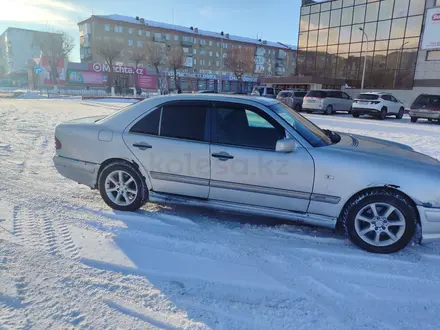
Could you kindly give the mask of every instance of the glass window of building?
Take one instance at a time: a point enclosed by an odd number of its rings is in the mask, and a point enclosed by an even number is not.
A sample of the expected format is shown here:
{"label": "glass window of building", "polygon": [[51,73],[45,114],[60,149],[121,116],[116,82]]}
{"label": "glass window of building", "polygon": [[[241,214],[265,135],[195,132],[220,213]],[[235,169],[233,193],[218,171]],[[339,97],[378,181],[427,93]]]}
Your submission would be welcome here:
{"label": "glass window of building", "polygon": [[407,21],[405,37],[411,37],[420,36],[421,32],[422,24],[423,20],[423,16],[411,16],[413,17],[408,17]]}
{"label": "glass window of building", "polygon": [[348,8],[343,8],[342,13],[341,21],[341,25],[350,25],[352,24],[353,12],[353,7],[346,7]]}
{"label": "glass window of building", "polygon": [[146,37],[150,37],[151,35],[150,31],[145,31],[145,33]]}
{"label": "glass window of building", "polygon": [[[303,15],[305,16],[301,16],[300,23],[300,31],[307,31],[309,28],[309,23],[310,15]],[[218,44],[217,42],[218,46],[216,47],[219,47],[219,42]]]}
{"label": "glass window of building", "polygon": [[361,23],[365,21],[365,13],[366,7],[365,5],[362,5],[354,7],[353,23]]}
{"label": "glass window of building", "polygon": [[351,38],[351,42],[358,43],[356,42],[361,42],[363,38],[363,32],[359,29],[362,28],[363,28],[363,24],[356,24],[352,26]]}
{"label": "glass window of building", "polygon": [[138,36],[142,36],[143,34],[143,30],[139,29],[138,30]]}
{"label": "glass window of building", "polygon": [[143,46],[143,42],[141,41],[137,41],[137,46],[138,48],[142,48]]}
{"label": "glass window of building", "polygon": [[366,15],[365,21],[368,22],[372,21],[376,21],[378,17],[379,7],[379,2],[375,2],[373,3],[369,3],[367,4]]}
{"label": "glass window of building", "polygon": [[301,32],[299,36],[299,40],[298,43],[300,48],[306,48],[307,46],[308,36],[308,32]]}
{"label": "glass window of building", "polygon": [[324,11],[326,12],[321,12],[320,17],[319,28],[322,29],[327,28],[329,27],[330,11]]}
{"label": "glass window of building", "polygon": [[354,4],[354,0],[343,0],[343,7],[353,6]]}
{"label": "glass window of building", "polygon": [[418,48],[419,44],[419,37],[415,37],[417,38],[407,38],[405,39],[404,48]]}
{"label": "glass window of building", "polygon": [[105,24],[105,31],[108,32],[110,31],[110,24]]}
{"label": "glass window of building", "polygon": [[367,1],[365,0],[355,0],[355,5],[365,4]]}
{"label": "glass window of building", "polygon": [[341,10],[339,9],[337,10],[332,10],[331,12],[330,27],[333,27],[340,26],[341,18]]}
{"label": "glass window of building", "polygon": [[318,4],[310,6],[311,13],[316,13],[320,12],[320,4]]}
{"label": "glass window of building", "polygon": [[392,16],[394,4],[394,0],[385,0],[380,3],[380,7],[379,20],[381,20],[390,19]]}
{"label": "glass window of building", "polygon": [[320,14],[318,13],[310,15],[310,21],[309,30],[314,30],[318,29],[319,25],[319,18]]}
{"label": "glass window of building", "polygon": [[342,7],[342,0],[334,0],[336,1],[332,1],[332,9],[338,9]]}
{"label": "glass window of building", "polygon": [[317,45],[317,41],[318,31],[310,31],[309,34],[308,47],[315,47]]}
{"label": "glass window of building", "polygon": [[350,53],[359,52],[361,52],[362,48],[362,43],[351,43],[350,46]]}
{"label": "glass window of building", "polygon": [[372,22],[370,23],[366,23],[364,26],[364,31],[367,36],[368,40],[370,41],[375,40],[376,36],[376,34],[377,22]]}
{"label": "glass window of building", "polygon": [[387,21],[382,21],[378,22],[377,32],[376,37],[377,40],[389,39],[389,36],[391,24],[391,20],[385,20]]}
{"label": "glass window of building", "polygon": [[393,39],[398,38],[404,36],[405,32],[406,18],[401,18],[397,19],[393,19],[392,21],[391,32],[390,38]]}
{"label": "glass window of building", "polygon": [[440,61],[440,51],[429,51],[428,53],[427,51],[427,56],[426,60],[429,61]]}
{"label": "glass window of building", "polygon": [[404,39],[394,39],[389,41],[388,49],[391,50],[400,49],[404,47],[405,45]]}
{"label": "glass window of building", "polygon": [[376,41],[375,44],[375,51],[380,51],[389,49],[388,48],[388,40],[384,41]]}
{"label": "glass window of building", "polygon": [[393,18],[405,17],[408,14],[409,0],[397,0],[394,7]]}
{"label": "glass window of building", "polygon": [[350,42],[351,30],[351,26],[342,26],[340,30],[340,34],[339,43],[348,43]]}
{"label": "glass window of building", "polygon": [[[422,14],[424,13],[425,5],[425,0],[411,0],[410,4],[409,11],[408,15],[410,16]],[[440,5],[440,3],[438,0],[437,2],[437,6]]]}
{"label": "glass window of building", "polygon": [[174,35],[174,40],[177,41],[179,40],[179,36],[178,35]]}
{"label": "glass window of building", "polygon": [[350,44],[340,44],[338,48],[338,54],[342,54],[350,52],[349,51]]}
{"label": "glass window of building", "polygon": [[319,31],[318,42],[318,46],[327,45],[328,41],[328,33],[329,33],[328,29],[324,29]]}
{"label": "glass window of building", "polygon": [[324,2],[326,3],[322,3],[321,6],[321,12],[323,11],[327,11],[331,9],[331,2]]}
{"label": "glass window of building", "polygon": [[131,46],[129,47],[133,46],[133,40],[128,40],[128,46]]}
{"label": "glass window of building", "polygon": [[129,34],[133,34],[133,28],[129,28],[128,31]]}
{"label": "glass window of building", "polygon": [[328,41],[329,45],[333,44],[337,44],[339,41],[339,36],[340,28],[338,27],[334,28],[330,28],[329,30],[329,34]]}
{"label": "glass window of building", "polygon": [[170,34],[166,34],[166,40],[169,40],[167,41],[171,40],[171,38]]}
{"label": "glass window of building", "polygon": [[310,14],[310,6],[303,6],[301,9],[301,15]]}

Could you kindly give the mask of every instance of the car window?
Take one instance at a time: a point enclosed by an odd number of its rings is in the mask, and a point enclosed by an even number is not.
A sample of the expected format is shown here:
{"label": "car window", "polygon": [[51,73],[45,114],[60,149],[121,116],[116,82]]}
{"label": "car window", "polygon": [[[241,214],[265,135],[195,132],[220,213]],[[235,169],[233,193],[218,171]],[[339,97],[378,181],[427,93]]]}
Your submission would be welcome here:
{"label": "car window", "polygon": [[280,97],[291,97],[291,94],[293,93],[289,92],[281,92],[277,95]]}
{"label": "car window", "polygon": [[327,92],[327,96],[331,98],[342,98],[341,92],[332,91],[328,91],[330,92]]}
{"label": "car window", "polygon": [[361,94],[363,93],[359,94],[356,98],[362,100],[376,100],[380,97],[378,95],[372,94]]}
{"label": "car window", "polygon": [[413,107],[423,107],[436,109],[440,109],[440,95],[434,95],[422,94],[417,97],[413,104]]}
{"label": "car window", "polygon": [[231,107],[222,105],[216,109],[216,136],[214,136],[214,142],[230,145],[263,149],[275,150],[277,140],[285,138],[285,130],[279,124],[263,111],[257,109],[231,106]]}
{"label": "car window", "polygon": [[341,92],[343,100],[344,99],[350,99],[350,96],[347,94],[343,92]]}
{"label": "car window", "polygon": [[269,95],[274,95],[274,89],[269,87],[266,89],[266,94]]}
{"label": "car window", "polygon": [[205,141],[205,127],[207,112],[207,107],[202,105],[186,104],[163,106],[161,123],[159,135],[161,136],[200,141]]}
{"label": "car window", "polygon": [[307,92],[295,92],[294,95],[296,97],[300,97],[302,98],[306,96]]}
{"label": "car window", "polygon": [[390,96],[388,95],[384,95],[381,97],[383,100],[390,101],[391,101]]}
{"label": "car window", "polygon": [[391,95],[390,98],[392,102],[398,102],[398,101],[395,97]]}
{"label": "car window", "polygon": [[160,118],[161,108],[154,110],[145,116],[136,123],[130,130],[131,133],[147,134],[152,135],[158,135],[159,133],[159,124]]}
{"label": "car window", "polygon": [[327,97],[327,92],[325,91],[309,91],[306,96],[308,97],[323,98]]}

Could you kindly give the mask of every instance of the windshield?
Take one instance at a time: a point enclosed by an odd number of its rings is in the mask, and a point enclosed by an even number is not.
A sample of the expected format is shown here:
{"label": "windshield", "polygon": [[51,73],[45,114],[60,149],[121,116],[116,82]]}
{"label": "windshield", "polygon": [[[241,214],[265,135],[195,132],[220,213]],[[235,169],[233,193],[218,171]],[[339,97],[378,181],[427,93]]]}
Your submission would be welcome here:
{"label": "windshield", "polygon": [[282,103],[278,103],[268,107],[277,114],[283,119],[301,135],[305,139],[314,147],[320,147],[329,145],[333,144],[331,140],[324,131],[304,117],[296,112],[292,109]]}
{"label": "windshield", "polygon": [[378,95],[372,94],[359,94],[357,97],[357,99],[368,100],[376,100],[380,97]]}

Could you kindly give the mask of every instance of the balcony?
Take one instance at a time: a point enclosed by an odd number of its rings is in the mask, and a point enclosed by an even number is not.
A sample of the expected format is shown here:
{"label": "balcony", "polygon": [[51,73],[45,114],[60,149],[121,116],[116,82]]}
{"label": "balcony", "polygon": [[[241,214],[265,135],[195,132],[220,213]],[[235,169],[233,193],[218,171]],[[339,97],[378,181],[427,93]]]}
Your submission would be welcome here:
{"label": "balcony", "polygon": [[156,42],[158,42],[165,43],[166,39],[161,36],[154,35],[153,37],[153,41]]}
{"label": "balcony", "polygon": [[286,52],[282,51],[283,50],[278,50],[276,54],[276,58],[280,60],[284,60],[287,56]]}
{"label": "balcony", "polygon": [[192,37],[182,37],[181,45],[183,46],[192,47],[194,43],[194,38]]}

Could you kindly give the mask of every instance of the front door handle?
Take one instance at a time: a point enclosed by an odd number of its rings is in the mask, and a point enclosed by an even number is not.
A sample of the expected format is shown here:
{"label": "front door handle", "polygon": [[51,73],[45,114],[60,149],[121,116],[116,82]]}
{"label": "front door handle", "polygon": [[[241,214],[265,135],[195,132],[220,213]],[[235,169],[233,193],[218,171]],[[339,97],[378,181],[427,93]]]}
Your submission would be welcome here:
{"label": "front door handle", "polygon": [[212,157],[217,158],[222,161],[226,161],[230,159],[232,159],[235,157],[225,152],[220,152],[218,153],[214,153],[213,152]]}
{"label": "front door handle", "polygon": [[136,143],[132,145],[134,146],[133,147],[139,148],[141,150],[151,149],[153,147],[147,143]]}

